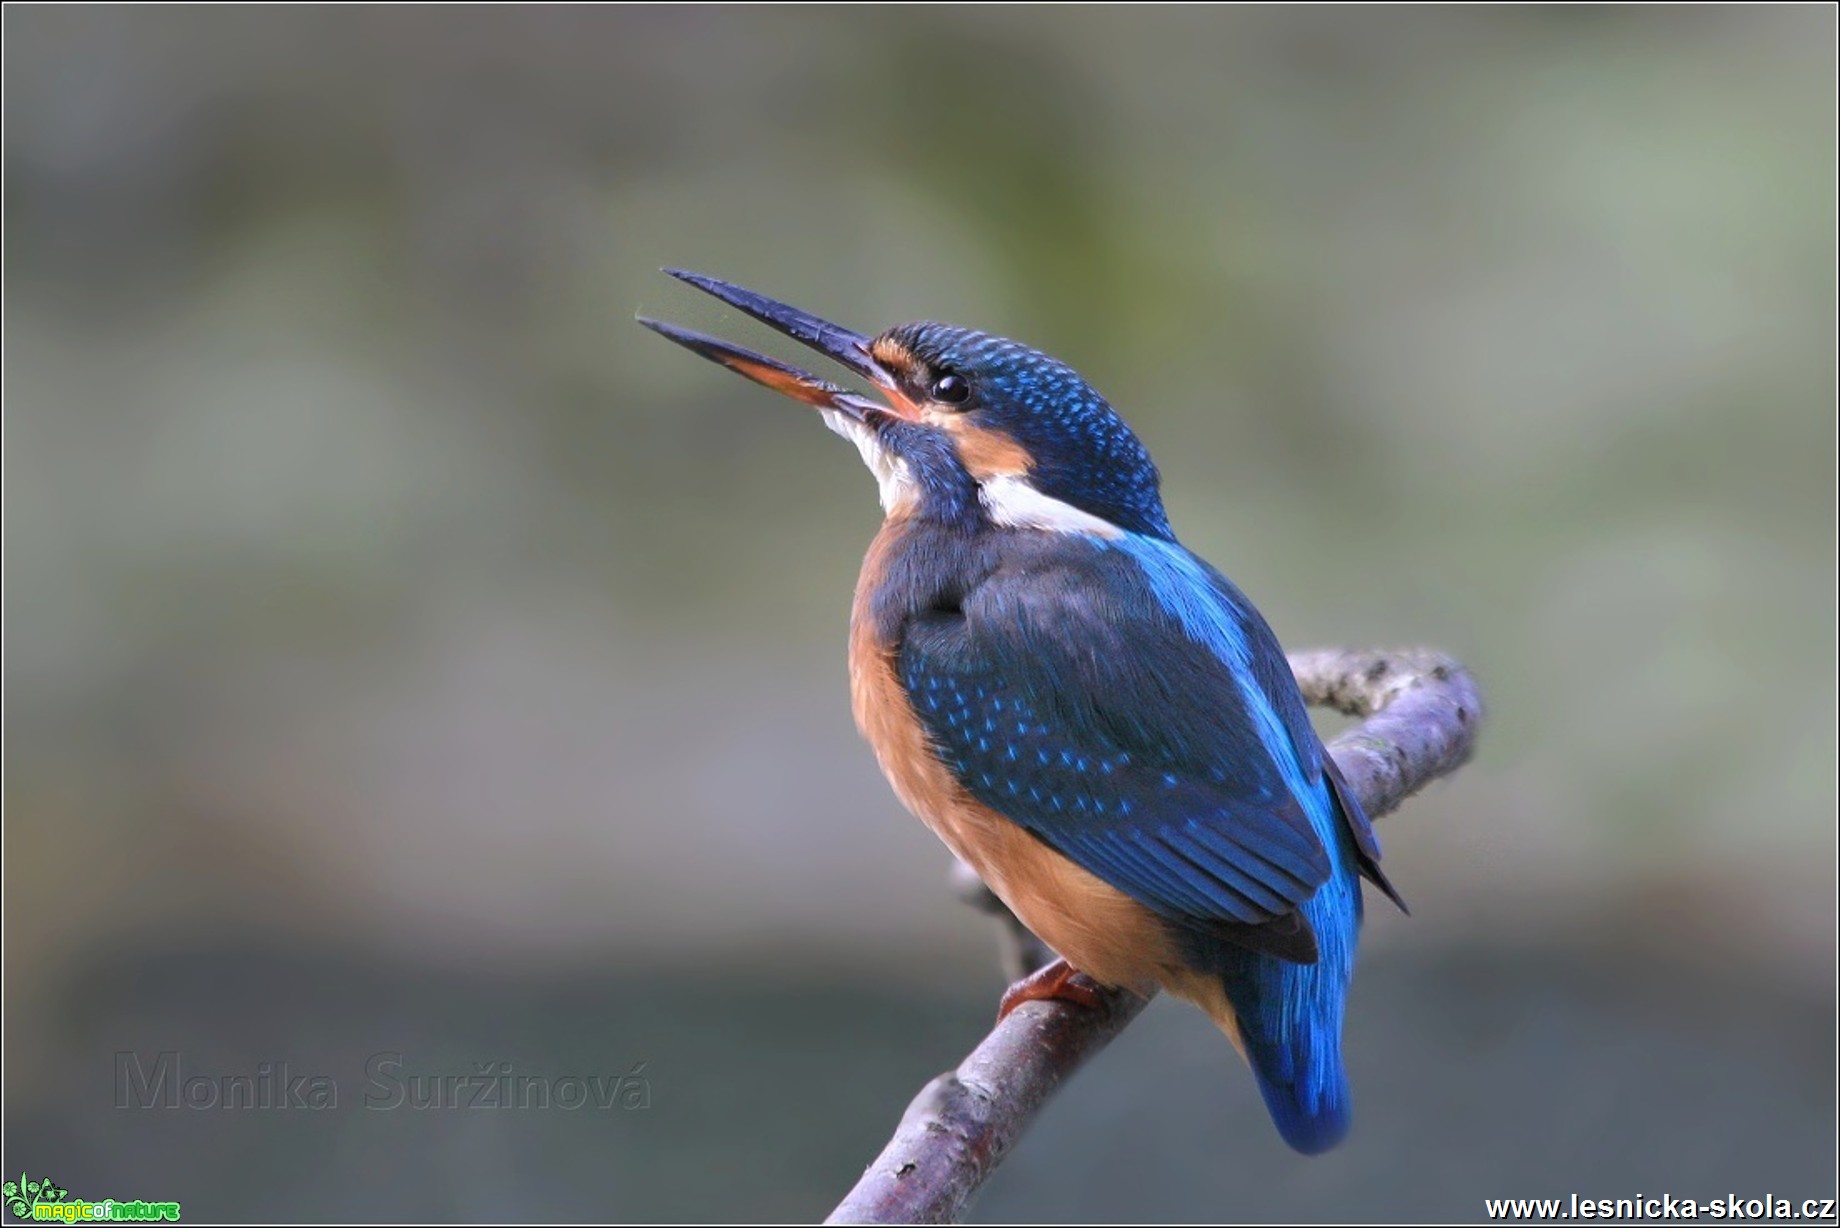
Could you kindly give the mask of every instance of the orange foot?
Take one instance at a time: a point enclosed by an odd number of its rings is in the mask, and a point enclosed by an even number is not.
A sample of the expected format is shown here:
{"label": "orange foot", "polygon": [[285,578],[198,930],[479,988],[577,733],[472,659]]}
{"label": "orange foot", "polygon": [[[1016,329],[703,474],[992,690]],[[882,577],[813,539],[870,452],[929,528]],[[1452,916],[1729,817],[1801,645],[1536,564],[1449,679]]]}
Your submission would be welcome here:
{"label": "orange foot", "polygon": [[1103,1010],[1107,1005],[1106,993],[1099,984],[1083,973],[1077,971],[1063,959],[1057,959],[1009,987],[1001,999],[998,1016],[999,1023],[1024,1002],[1054,1000],[1071,1002],[1090,1009]]}

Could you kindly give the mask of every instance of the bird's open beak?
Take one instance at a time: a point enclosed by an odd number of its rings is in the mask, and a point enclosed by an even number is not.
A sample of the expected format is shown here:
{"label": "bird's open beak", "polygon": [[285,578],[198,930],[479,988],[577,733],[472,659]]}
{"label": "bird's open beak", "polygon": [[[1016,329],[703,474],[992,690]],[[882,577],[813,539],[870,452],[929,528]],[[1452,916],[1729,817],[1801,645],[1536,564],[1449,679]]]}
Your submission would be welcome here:
{"label": "bird's open beak", "polygon": [[870,339],[788,305],[729,283],[683,270],[665,268],[664,272],[711,294],[777,330],[821,352],[868,380],[885,394],[889,404],[876,402],[786,363],[697,332],[640,316],[638,322],[696,353],[766,387],[820,409],[835,410],[860,421],[875,413],[907,417],[906,404],[892,375],[875,361],[870,351]]}

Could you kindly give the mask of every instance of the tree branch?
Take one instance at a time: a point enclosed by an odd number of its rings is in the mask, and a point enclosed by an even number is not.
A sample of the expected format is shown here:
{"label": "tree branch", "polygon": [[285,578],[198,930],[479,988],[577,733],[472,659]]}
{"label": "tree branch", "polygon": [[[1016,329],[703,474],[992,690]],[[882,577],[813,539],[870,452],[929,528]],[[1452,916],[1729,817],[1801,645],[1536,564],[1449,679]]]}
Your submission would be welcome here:
{"label": "tree branch", "polygon": [[[1097,1011],[1059,1001],[1029,1001],[1015,1010],[955,1069],[931,1081],[909,1106],[892,1139],[826,1223],[927,1224],[956,1222],[1053,1092],[1140,1013],[1148,1001],[1127,993],[1110,993],[1105,1009]],[[1291,655],[1290,663],[1307,702],[1365,718],[1361,725],[1337,738],[1328,748],[1371,818],[1386,814],[1431,780],[1457,770],[1472,752],[1483,709],[1475,683],[1458,663],[1431,651],[1368,652],[1321,650]],[[953,885],[962,898],[999,918],[1006,975],[1018,979],[1053,956],[962,863],[954,868]]]}

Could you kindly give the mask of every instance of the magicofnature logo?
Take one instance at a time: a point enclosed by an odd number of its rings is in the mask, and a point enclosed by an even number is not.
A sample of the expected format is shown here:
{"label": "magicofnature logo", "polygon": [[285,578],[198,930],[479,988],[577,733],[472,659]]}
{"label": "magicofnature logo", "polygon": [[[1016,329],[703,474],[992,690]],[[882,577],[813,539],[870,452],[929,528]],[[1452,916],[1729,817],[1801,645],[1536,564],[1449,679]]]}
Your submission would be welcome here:
{"label": "magicofnature logo", "polygon": [[33,1180],[23,1171],[17,1181],[9,1180],[0,1187],[8,1212],[22,1220],[64,1223],[178,1221],[180,1217],[180,1202],[149,1202],[141,1200],[66,1201],[69,1192],[48,1179]]}

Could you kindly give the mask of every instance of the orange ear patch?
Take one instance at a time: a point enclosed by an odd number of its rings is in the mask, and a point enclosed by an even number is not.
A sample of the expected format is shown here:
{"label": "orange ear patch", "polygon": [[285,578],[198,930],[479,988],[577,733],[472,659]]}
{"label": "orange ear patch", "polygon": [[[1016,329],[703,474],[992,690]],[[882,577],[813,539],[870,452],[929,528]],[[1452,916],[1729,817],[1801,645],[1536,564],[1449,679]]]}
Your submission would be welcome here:
{"label": "orange ear patch", "polygon": [[961,461],[972,476],[981,481],[998,476],[1027,474],[1034,463],[1031,454],[1012,438],[1004,434],[973,425],[960,415],[936,415],[931,419],[935,424],[943,427],[953,436]]}

